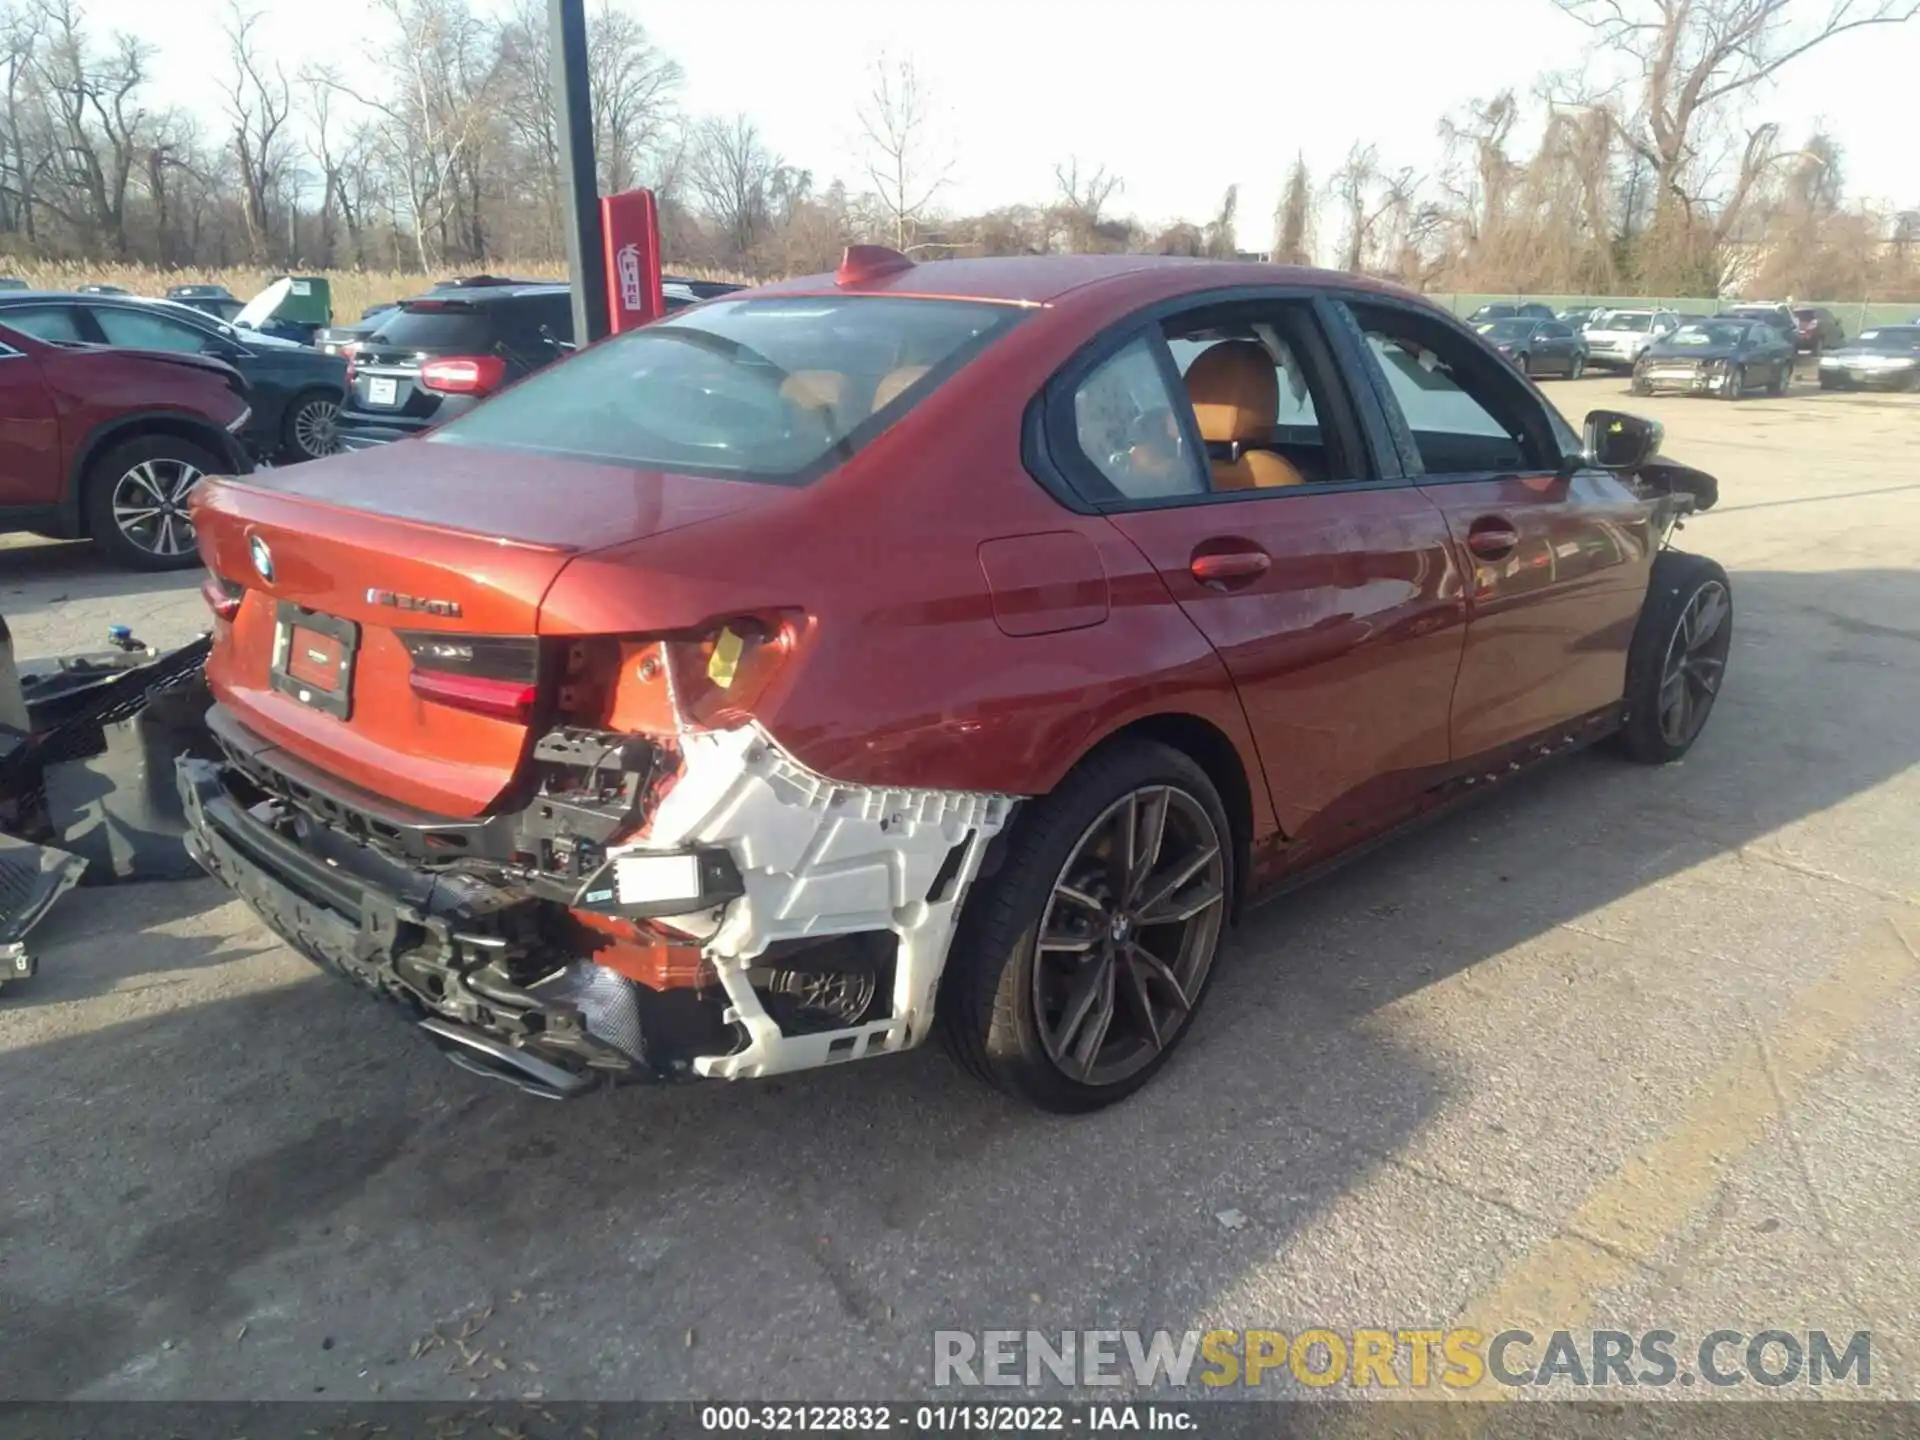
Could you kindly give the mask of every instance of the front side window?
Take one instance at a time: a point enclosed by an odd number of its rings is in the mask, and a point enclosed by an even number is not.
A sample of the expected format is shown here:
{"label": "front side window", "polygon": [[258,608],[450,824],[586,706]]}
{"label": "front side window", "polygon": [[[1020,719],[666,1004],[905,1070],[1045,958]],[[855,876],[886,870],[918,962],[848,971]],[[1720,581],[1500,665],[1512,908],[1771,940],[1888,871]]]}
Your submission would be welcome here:
{"label": "front side window", "polygon": [[1188,446],[1175,403],[1150,337],[1139,336],[1087,376],[1074,391],[1072,407],[1075,436],[1080,450],[1118,496],[1128,500],[1151,500],[1206,493],[1209,487],[1197,458]]}
{"label": "front side window", "polygon": [[1349,307],[1363,330],[1370,351],[1410,434],[1424,473],[1430,476],[1508,471],[1549,466],[1552,462],[1546,454],[1549,425],[1532,410],[1526,389],[1493,358],[1435,321],[1388,307],[1356,304]]}
{"label": "front side window", "polygon": [[1020,307],[988,302],[829,295],[721,301],[622,334],[530,377],[435,431],[427,441],[743,479],[803,484],[834,458],[844,458],[911,408],[1025,313]]}
{"label": "front side window", "polygon": [[91,312],[110,344],[125,347],[201,354],[205,350],[207,336],[192,327],[180,324],[166,317],[137,311],[102,307]]}

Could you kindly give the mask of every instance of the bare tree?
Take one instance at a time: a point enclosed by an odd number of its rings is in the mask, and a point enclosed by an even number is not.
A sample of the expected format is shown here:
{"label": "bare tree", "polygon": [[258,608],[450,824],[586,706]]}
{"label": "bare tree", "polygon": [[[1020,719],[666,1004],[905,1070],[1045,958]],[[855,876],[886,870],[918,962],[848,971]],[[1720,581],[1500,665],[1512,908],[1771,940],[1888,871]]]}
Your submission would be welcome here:
{"label": "bare tree", "polygon": [[1275,239],[1271,258],[1276,264],[1309,265],[1313,263],[1313,193],[1310,174],[1303,155],[1298,154],[1288,176],[1275,216]]}
{"label": "bare tree", "polygon": [[647,163],[674,117],[678,90],[684,78],[680,65],[657,50],[637,18],[605,1],[591,18],[588,33],[588,62],[597,158],[602,188],[613,193],[633,188],[647,171]]}
{"label": "bare tree", "polygon": [[1558,7],[1590,28],[1599,44],[1626,64],[1633,98],[1616,112],[1619,134],[1647,166],[1654,188],[1651,230],[1665,275],[1677,278],[1693,269],[1734,231],[1745,207],[1776,161],[1777,126],[1739,127],[1741,103],[1759,86],[1797,59],[1841,35],[1867,27],[1905,23],[1920,14],[1920,0],[1764,0],[1554,0]]}
{"label": "bare tree", "polygon": [[868,150],[867,171],[892,234],[895,247],[905,252],[914,249],[915,232],[934,196],[947,182],[952,162],[944,158],[934,126],[931,97],[911,58],[892,61],[883,56],[873,67],[873,89],[859,117]]}
{"label": "bare tree", "polygon": [[729,120],[709,119],[696,127],[688,158],[686,177],[690,189],[722,232],[728,263],[747,267],[769,226],[775,178],[784,164],[764,143],[755,124],[742,113]]}
{"label": "bare tree", "polygon": [[1103,219],[1106,206],[1123,187],[1122,179],[1109,173],[1103,164],[1083,176],[1077,157],[1053,168],[1059,196],[1055,212],[1060,225],[1066,230],[1066,247],[1075,253],[1125,247],[1129,228],[1123,224],[1111,224]]}
{"label": "bare tree", "polygon": [[147,114],[138,97],[146,82],[152,47],[131,35],[116,35],[105,54],[95,49],[85,31],[83,17],[73,0],[42,0],[36,75],[46,103],[51,134],[45,172],[51,184],[41,187],[39,203],[59,216],[77,234],[83,246],[124,258],[130,253],[127,207],[130,185],[144,158]]}
{"label": "bare tree", "polygon": [[1232,259],[1238,253],[1236,227],[1238,201],[1238,185],[1228,185],[1216,215],[1207,225],[1205,231],[1205,255],[1217,259]]}
{"label": "bare tree", "polygon": [[244,5],[241,0],[231,0],[223,32],[228,40],[230,72],[223,86],[226,114],[232,126],[232,142],[244,189],[244,213],[252,258],[264,261],[270,232],[270,199],[286,178],[291,156],[285,128],[292,112],[291,89],[283,68],[276,63],[269,66],[258,54],[254,32],[261,13]]}

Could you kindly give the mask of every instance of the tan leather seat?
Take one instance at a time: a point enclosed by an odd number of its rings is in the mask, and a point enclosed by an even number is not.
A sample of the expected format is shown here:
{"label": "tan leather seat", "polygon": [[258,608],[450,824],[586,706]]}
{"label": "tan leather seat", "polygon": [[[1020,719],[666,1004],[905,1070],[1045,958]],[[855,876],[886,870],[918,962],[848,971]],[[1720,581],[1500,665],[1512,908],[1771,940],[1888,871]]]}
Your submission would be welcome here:
{"label": "tan leather seat", "polygon": [[845,419],[849,388],[848,377],[840,372],[820,370],[793,371],[780,385],[781,396],[801,409],[823,411],[829,424],[838,430]]}
{"label": "tan leather seat", "polygon": [[880,411],[927,374],[930,367],[925,365],[908,365],[899,367],[887,373],[876,386],[872,406],[874,412]]}
{"label": "tan leather seat", "polygon": [[[1202,353],[1187,370],[1186,383],[1202,439],[1211,444],[1266,444],[1278,419],[1279,387],[1275,362],[1262,346],[1252,341],[1233,340],[1219,343]],[[1213,487],[1218,491],[1302,484],[1305,476],[1286,459],[1269,451],[1246,449],[1235,459],[1211,459]]]}

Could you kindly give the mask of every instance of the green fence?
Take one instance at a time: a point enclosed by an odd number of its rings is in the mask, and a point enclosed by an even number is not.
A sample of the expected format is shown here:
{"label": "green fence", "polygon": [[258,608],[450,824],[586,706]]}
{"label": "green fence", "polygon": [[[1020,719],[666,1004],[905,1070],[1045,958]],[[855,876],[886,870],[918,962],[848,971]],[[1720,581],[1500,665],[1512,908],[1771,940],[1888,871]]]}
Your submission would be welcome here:
{"label": "green fence", "polygon": [[[1428,298],[1449,308],[1455,315],[1464,316],[1489,303],[1543,303],[1556,310],[1596,307],[1627,309],[1664,308],[1684,313],[1709,314],[1746,302],[1729,299],[1673,297],[1617,297],[1565,295],[1463,294],[1430,294]],[[1840,320],[1849,337],[1874,326],[1920,320],[1920,299],[1897,302],[1838,301],[1795,299],[1795,306],[1818,306],[1831,310]]]}

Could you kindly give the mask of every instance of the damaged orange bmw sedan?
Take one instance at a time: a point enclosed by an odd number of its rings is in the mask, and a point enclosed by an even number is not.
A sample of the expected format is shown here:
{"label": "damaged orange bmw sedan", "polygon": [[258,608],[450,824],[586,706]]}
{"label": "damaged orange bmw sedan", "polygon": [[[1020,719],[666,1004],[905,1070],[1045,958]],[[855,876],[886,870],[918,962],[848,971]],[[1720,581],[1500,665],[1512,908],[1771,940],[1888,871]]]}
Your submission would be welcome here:
{"label": "damaged orange bmw sedan", "polygon": [[1145,1084],[1194,1025],[1229,923],[1249,899],[1541,758],[1605,738],[1639,761],[1670,761],[1692,746],[1717,696],[1731,638],[1730,584],[1717,564],[1665,548],[1681,515],[1713,502],[1712,477],[1656,459],[1657,425],[1597,411],[1581,436],[1479,336],[1415,295],[1346,274],[1150,257],[1054,257],[914,264],[896,252],[856,247],[836,273],[721,297],[586,349],[414,441],[199,488],[193,510],[215,624],[212,726],[225,758],[180,762],[193,853],[304,953],[403,1006],[457,1062],[552,1097],[629,1079],[762,1077],[906,1050],[938,1030],[969,1070],[1049,1110],[1092,1110]]}

